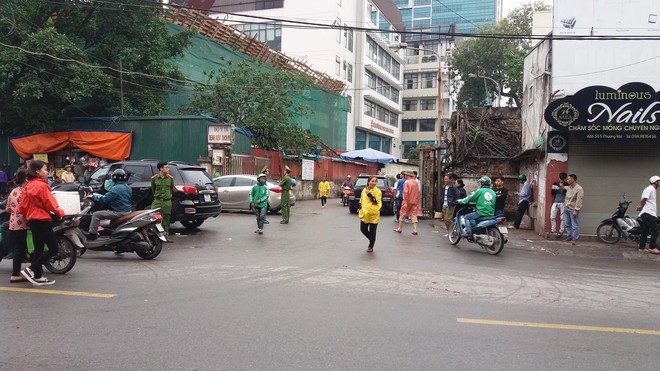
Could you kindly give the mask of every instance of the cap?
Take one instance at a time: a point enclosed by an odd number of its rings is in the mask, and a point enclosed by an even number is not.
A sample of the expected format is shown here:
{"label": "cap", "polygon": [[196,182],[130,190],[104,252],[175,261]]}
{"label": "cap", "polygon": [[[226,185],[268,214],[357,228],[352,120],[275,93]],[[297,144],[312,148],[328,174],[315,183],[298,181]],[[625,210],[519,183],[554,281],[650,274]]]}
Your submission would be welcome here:
{"label": "cap", "polygon": [[520,174],[518,177],[519,180],[527,180],[527,178],[525,174]]}
{"label": "cap", "polygon": [[287,166],[289,165],[285,165],[285,171],[291,172],[291,169]]}
{"label": "cap", "polygon": [[660,181],[660,177],[658,176],[652,176],[649,181],[651,183],[656,183],[654,182]]}

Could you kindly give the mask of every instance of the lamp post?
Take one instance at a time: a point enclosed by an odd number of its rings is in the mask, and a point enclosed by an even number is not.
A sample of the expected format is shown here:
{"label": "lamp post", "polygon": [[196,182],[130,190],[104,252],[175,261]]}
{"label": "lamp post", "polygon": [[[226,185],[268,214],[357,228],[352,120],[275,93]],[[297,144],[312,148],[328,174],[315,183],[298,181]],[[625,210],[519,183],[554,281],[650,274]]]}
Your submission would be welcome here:
{"label": "lamp post", "polygon": [[501,91],[500,84],[494,79],[487,76],[485,76],[473,73],[469,73],[467,77],[476,78],[483,78],[485,82],[485,80],[489,80],[493,82],[496,86],[497,92],[497,102],[495,106],[498,107],[500,106],[501,95]]}

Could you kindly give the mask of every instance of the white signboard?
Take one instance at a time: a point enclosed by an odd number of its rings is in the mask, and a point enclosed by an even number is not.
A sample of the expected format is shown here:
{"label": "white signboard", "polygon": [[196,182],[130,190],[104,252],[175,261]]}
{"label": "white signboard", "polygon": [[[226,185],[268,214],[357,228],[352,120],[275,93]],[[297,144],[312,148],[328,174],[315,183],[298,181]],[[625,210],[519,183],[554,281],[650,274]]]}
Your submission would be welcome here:
{"label": "white signboard", "polygon": [[207,137],[208,143],[213,144],[229,144],[233,143],[233,130],[231,125],[208,125],[208,133]]}
{"label": "white signboard", "polygon": [[314,172],[315,162],[312,160],[307,160],[303,159],[302,162],[302,180],[313,180],[314,178]]}

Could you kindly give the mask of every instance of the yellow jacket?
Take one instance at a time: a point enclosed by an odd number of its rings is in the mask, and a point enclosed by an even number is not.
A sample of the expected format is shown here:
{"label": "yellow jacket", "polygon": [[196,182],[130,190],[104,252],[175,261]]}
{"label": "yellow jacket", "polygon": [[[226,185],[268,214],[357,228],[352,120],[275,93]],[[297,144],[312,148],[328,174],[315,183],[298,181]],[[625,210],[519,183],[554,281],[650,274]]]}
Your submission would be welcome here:
{"label": "yellow jacket", "polygon": [[318,187],[319,193],[319,197],[327,197],[330,189],[330,183],[327,181],[320,181]]}
{"label": "yellow jacket", "polygon": [[[361,193],[360,200],[361,209],[359,215],[362,222],[369,224],[378,224],[380,217],[380,210],[382,206],[382,192],[376,187],[368,191],[366,186]],[[370,193],[376,198],[377,204],[374,204],[367,195]]]}

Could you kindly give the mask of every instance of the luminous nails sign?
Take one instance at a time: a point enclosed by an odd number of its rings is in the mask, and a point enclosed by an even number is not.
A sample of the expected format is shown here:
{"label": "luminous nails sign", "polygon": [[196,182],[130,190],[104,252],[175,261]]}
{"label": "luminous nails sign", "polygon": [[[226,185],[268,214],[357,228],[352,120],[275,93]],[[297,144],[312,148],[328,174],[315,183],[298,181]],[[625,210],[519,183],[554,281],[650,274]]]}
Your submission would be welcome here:
{"label": "luminous nails sign", "polygon": [[652,141],[660,139],[660,92],[656,92],[654,88],[644,83],[632,82],[615,89],[604,86],[595,86],[585,87],[573,95],[551,102],[545,110],[544,115],[546,122],[555,129],[564,132],[571,132],[579,139],[586,141],[600,142],[621,141]]}

